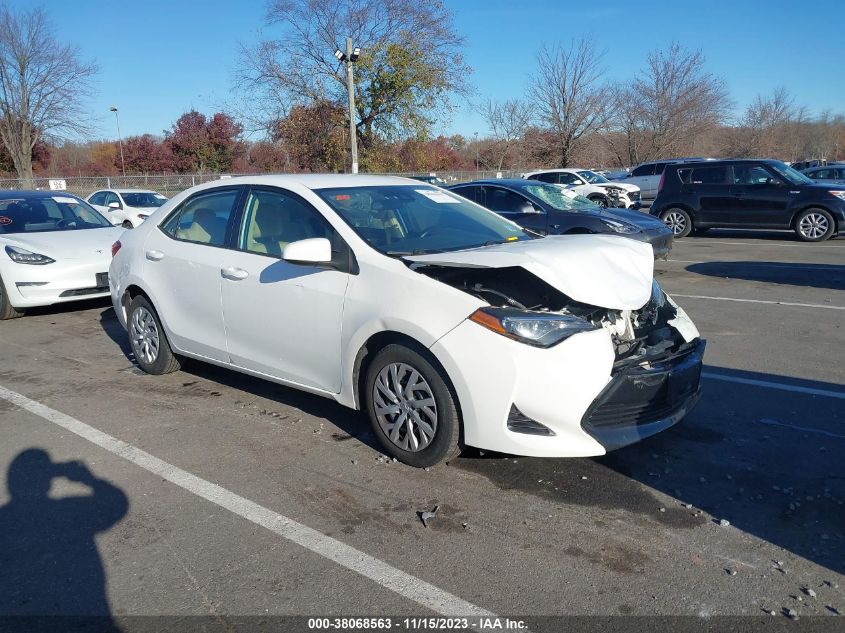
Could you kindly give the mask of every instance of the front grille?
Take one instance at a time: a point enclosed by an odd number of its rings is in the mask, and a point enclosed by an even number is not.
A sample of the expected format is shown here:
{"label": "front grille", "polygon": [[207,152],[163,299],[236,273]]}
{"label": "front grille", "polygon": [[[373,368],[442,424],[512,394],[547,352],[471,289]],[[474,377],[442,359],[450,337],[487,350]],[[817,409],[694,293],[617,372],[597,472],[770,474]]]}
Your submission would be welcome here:
{"label": "front grille", "polygon": [[625,403],[607,402],[594,409],[588,417],[587,422],[595,427],[615,426],[621,424],[644,424],[670,416],[678,407],[668,403],[667,390],[664,385],[659,394],[655,395],[653,399],[646,402],[636,403]]}

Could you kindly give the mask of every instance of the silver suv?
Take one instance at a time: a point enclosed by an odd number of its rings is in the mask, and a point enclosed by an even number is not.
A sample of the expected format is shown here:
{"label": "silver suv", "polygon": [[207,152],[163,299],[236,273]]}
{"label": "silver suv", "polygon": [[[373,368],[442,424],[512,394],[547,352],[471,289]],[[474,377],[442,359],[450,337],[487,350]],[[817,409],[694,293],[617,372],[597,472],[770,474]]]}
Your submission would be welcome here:
{"label": "silver suv", "polygon": [[714,160],[709,158],[691,158],[687,157],[661,160],[643,163],[635,168],[626,176],[617,180],[637,186],[641,189],[641,200],[653,200],[657,196],[659,181],[665,167],[670,164],[692,162],[698,162],[708,160]]}

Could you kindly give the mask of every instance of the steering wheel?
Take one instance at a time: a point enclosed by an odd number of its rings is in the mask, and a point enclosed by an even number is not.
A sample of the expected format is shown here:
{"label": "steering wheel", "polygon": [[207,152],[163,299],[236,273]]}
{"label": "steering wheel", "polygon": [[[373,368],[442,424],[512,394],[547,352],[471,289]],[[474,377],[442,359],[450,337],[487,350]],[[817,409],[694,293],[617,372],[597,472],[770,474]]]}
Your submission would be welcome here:
{"label": "steering wheel", "polygon": [[421,232],[418,236],[420,238],[424,238],[438,232],[448,231],[449,229],[448,227],[438,226],[433,226]]}
{"label": "steering wheel", "polygon": [[66,228],[70,225],[70,221],[66,219],[61,219],[56,222],[56,227],[62,229]]}

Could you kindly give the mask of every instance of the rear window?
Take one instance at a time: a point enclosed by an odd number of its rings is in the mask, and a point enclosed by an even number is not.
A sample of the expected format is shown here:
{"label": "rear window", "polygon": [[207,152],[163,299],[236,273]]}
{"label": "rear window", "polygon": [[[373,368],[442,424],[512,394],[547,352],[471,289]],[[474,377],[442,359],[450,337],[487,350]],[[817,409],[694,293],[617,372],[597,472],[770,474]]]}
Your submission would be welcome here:
{"label": "rear window", "polygon": [[678,175],[681,181],[686,184],[725,184],[727,181],[727,168],[723,166],[721,167],[688,167],[678,169]]}

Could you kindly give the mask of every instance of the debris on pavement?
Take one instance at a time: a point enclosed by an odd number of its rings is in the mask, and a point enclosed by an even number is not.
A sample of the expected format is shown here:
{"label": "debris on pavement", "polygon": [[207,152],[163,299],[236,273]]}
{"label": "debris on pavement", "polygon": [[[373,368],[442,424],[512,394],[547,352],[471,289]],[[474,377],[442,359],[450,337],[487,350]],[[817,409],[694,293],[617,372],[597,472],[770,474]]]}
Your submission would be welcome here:
{"label": "debris on pavement", "polygon": [[719,525],[722,527],[726,527],[730,526],[730,522],[726,519],[722,519],[719,521]]}
{"label": "debris on pavement", "polygon": [[784,610],[784,614],[788,617],[793,620],[797,620],[798,618],[798,612],[793,609],[789,608],[785,608]]}
{"label": "debris on pavement", "polygon": [[439,505],[437,505],[431,511],[423,510],[418,511],[418,514],[423,524],[427,528],[428,526],[428,521],[429,521],[435,518],[439,508]]}
{"label": "debris on pavement", "polygon": [[802,587],[802,591],[808,596],[814,598],[816,597],[816,593],[813,589],[806,587]]}

